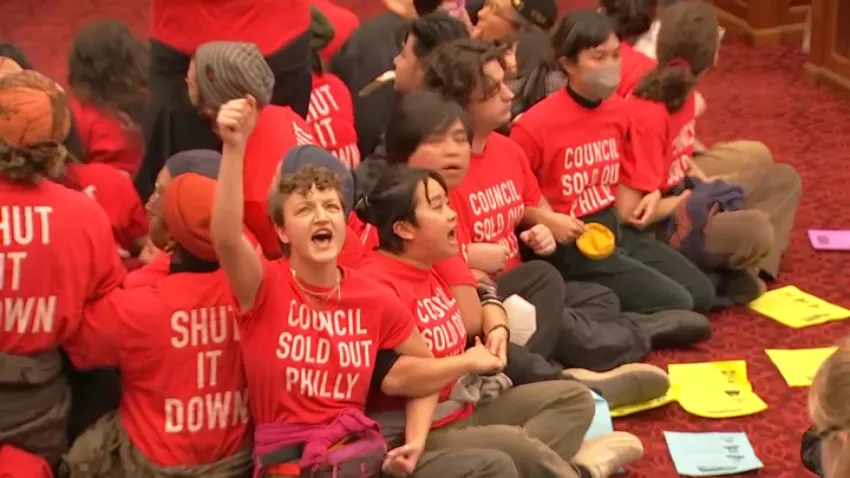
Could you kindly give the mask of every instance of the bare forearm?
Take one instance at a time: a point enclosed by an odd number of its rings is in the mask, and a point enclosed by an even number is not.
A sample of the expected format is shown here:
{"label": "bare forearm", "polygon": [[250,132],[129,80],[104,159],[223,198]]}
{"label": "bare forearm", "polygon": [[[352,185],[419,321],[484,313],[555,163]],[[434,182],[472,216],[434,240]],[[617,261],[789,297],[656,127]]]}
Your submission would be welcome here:
{"label": "bare forearm", "polygon": [[244,150],[224,145],[222,155],[222,159],[219,172],[210,231],[217,251],[222,254],[222,249],[234,250],[240,247],[240,243],[242,239],[242,228],[236,226],[242,224],[244,219],[243,168]]}
{"label": "bare forearm", "polygon": [[405,443],[419,443],[424,444],[426,440],[431,427],[436,406],[438,402],[438,396],[437,393],[423,397],[413,398],[407,401],[405,409]]}
{"label": "bare forearm", "polygon": [[479,298],[475,288],[467,285],[452,286],[452,292],[454,295],[466,330],[469,335],[477,335],[481,333],[482,327],[482,316],[483,312]]}
{"label": "bare forearm", "polygon": [[439,392],[444,387],[452,383],[469,372],[469,367],[465,357],[461,355],[437,359],[429,359],[406,356],[399,357],[382,382],[382,391],[388,395],[410,397],[424,397]]}

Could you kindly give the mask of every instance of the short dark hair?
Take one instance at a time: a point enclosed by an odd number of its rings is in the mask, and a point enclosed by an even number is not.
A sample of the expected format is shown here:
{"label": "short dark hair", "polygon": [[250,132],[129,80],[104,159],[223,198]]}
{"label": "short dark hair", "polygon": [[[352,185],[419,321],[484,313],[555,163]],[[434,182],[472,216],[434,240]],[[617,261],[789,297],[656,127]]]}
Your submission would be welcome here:
{"label": "short dark hair", "polygon": [[644,34],[649,31],[656,15],[657,5],[658,0],[600,0],[600,6],[605,10],[605,14],[616,24],[616,32],[619,38],[624,39],[632,39]]}
{"label": "short dark hair", "polygon": [[416,168],[410,168],[403,164],[385,165],[379,173],[371,190],[358,204],[355,210],[359,218],[366,223],[371,224],[377,229],[380,249],[395,253],[404,252],[404,240],[398,236],[393,229],[395,224],[400,221],[406,221],[417,227],[416,209],[418,205],[416,194],[417,187],[422,184],[425,189],[426,198],[430,201],[430,193],[428,189],[428,180],[432,179],[440,185],[444,192],[449,191],[440,174],[429,170]]}
{"label": "short dark hair", "polygon": [[0,57],[5,57],[10,59],[19,65],[22,69],[27,70],[33,69],[33,65],[23,51],[16,44],[9,42],[2,42],[0,45]]}
{"label": "short dark hair", "polygon": [[692,93],[698,81],[697,76],[712,67],[719,46],[718,19],[712,6],[701,2],[681,2],[667,8],[661,13],[657,45],[657,66],[643,77],[634,91],[634,96],[663,103],[669,112],[675,112],[681,109]]}
{"label": "short dark hair", "polygon": [[432,52],[436,47],[443,43],[457,39],[469,38],[469,34],[465,24],[442,10],[439,10],[417,18],[408,23],[403,32],[402,40],[412,37],[416,39],[413,48],[413,53],[417,58],[422,59]]}
{"label": "short dark hair", "polygon": [[271,208],[269,212],[273,223],[278,226],[284,226],[283,209],[282,204],[286,197],[293,194],[304,194],[314,187],[321,191],[334,190],[342,194],[339,178],[334,172],[325,167],[308,164],[294,172],[281,174],[280,178],[271,194],[273,200],[269,201]]}
{"label": "short dark hair", "polygon": [[419,90],[404,96],[396,105],[391,114],[385,135],[386,155],[388,163],[407,163],[410,157],[428,136],[445,133],[458,119],[462,122],[471,141],[472,129],[471,118],[464,108],[454,101],[446,98],[435,92],[426,90]]}
{"label": "short dark hair", "polygon": [[431,89],[465,107],[471,102],[473,92],[478,88],[483,94],[485,99],[491,97],[499,91],[500,85],[494,83],[484,72],[484,66],[493,61],[498,61],[502,65],[505,48],[492,43],[473,39],[461,39],[445,43],[437,47],[425,61],[424,76],[425,87]]}
{"label": "short dark hair", "polygon": [[141,123],[143,110],[146,102],[145,91],[147,87],[149,55],[146,45],[136,38],[124,23],[114,20],[103,20],[91,23],[78,31],[68,56],[68,83],[77,98],[90,102],[97,107],[126,114],[137,124]]}
{"label": "short dark hair", "polygon": [[615,33],[615,26],[612,20],[599,12],[588,10],[578,10],[569,13],[562,18],[553,31],[551,38],[553,52],[556,60],[562,57],[575,62],[582,51],[597,47],[607,41],[611,35]]}

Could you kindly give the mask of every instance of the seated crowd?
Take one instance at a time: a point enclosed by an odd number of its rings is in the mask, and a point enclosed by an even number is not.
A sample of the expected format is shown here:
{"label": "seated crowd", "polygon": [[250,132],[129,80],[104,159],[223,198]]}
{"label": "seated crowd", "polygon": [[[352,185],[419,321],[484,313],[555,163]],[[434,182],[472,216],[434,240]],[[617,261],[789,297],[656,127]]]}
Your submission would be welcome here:
{"label": "seated crowd", "polygon": [[[599,9],[559,12],[554,0],[493,0],[459,9],[454,1],[387,0],[388,12],[359,25],[356,16],[327,0],[153,1],[149,48],[118,21],[100,21],[80,29],[69,54],[67,90],[34,69],[23,53],[12,44],[0,44],[0,287],[3,291],[0,358],[0,475],[12,477],[233,477],[264,476],[607,477],[643,456],[642,441],[623,431],[585,439],[595,413],[594,391],[614,408],[660,398],[671,386],[664,370],[641,362],[651,350],[689,346],[711,337],[708,311],[753,301],[776,278],[801,196],[800,178],[790,165],[776,164],[762,143],[738,140],[706,147],[697,139],[697,121],[707,106],[698,86],[718,61],[721,35],[711,6],[686,0],[660,8],[655,0],[600,0]],[[831,478],[847,472],[846,448],[847,348],[825,364],[812,390],[812,413]]]}

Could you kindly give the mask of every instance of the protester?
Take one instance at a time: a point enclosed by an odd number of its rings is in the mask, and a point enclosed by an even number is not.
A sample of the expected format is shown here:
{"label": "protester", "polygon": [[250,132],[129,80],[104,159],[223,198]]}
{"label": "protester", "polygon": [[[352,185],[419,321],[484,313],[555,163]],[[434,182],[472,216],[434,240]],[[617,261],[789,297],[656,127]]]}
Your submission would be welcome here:
{"label": "protester", "polygon": [[3,365],[2,382],[11,385],[2,391],[0,421],[0,443],[44,459],[48,467],[55,467],[67,447],[65,431],[71,402],[68,386],[62,373],[62,361],[57,348],[76,331],[82,318],[80,311],[86,302],[96,299],[119,285],[124,273],[119,261],[109,222],[100,206],[84,194],[52,182],[64,164],[68,153],[62,143],[69,131],[71,122],[65,95],[54,82],[36,72],[27,70],[0,77],[0,108],[5,112],[0,119],[0,253],[6,262],[3,278],[5,330],[0,338]]}
{"label": "protester", "polygon": [[171,180],[162,197],[158,237],[167,236],[174,241],[168,274],[154,285],[114,291],[86,305],[81,327],[64,345],[74,365],[80,368],[119,367],[122,394],[119,412],[104,416],[76,440],[64,460],[69,477],[89,477],[94,469],[99,477],[125,473],[137,476],[159,475],[178,466],[182,476],[219,476],[237,478],[245,477],[251,471],[250,422],[246,385],[242,365],[235,305],[229,284],[217,261],[208,232],[216,182],[191,172]]}
{"label": "protester", "polygon": [[149,51],[124,24],[113,20],[101,20],[88,25],[79,30],[70,51],[68,63],[68,83],[73,96],[71,107],[78,126],[87,161],[108,164],[125,172],[131,177],[139,168],[142,152],[142,135],[141,130],[147,93]]}

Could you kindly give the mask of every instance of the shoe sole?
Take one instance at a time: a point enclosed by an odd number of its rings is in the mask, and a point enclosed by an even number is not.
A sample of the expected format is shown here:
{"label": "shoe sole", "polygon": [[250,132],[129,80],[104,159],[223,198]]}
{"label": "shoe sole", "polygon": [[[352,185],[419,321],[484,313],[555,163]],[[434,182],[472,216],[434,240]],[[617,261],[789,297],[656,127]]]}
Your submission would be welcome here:
{"label": "shoe sole", "polygon": [[598,393],[608,402],[610,408],[617,408],[621,406],[642,403],[665,395],[670,387],[669,377],[663,369],[649,364],[636,363],[623,365],[607,372],[596,372],[580,369],[568,369],[563,372],[564,377],[574,379],[584,384]]}

